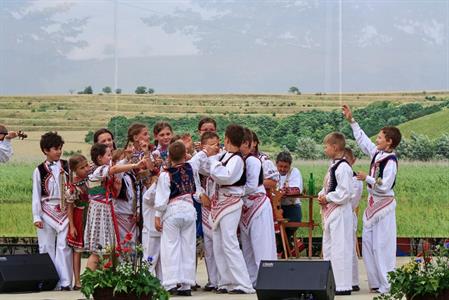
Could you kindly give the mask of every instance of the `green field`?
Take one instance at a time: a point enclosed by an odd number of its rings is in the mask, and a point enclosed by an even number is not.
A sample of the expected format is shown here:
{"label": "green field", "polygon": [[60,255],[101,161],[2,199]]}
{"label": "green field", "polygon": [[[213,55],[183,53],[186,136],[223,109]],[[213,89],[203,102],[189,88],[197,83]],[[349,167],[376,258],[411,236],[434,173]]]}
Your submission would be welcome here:
{"label": "green field", "polygon": [[398,126],[403,136],[409,138],[413,132],[415,133],[427,135],[431,139],[439,137],[445,133],[449,133],[449,108],[441,111],[428,115],[421,117],[417,119],[406,122]]}
{"label": "green field", "polygon": [[[449,180],[449,163],[400,162],[397,184],[395,189],[398,203],[397,212],[398,236],[403,237],[449,237],[449,190],[448,186]],[[35,231],[32,225],[31,206],[31,176],[36,163],[15,163],[2,165],[0,169],[0,225],[0,236],[35,236]],[[317,186],[321,186],[322,179],[327,169],[327,161],[296,161],[295,165],[299,167],[306,183],[310,173],[313,172]],[[355,170],[367,170],[367,161],[356,165]],[[361,199],[361,212],[366,204],[366,190]],[[314,207],[315,220],[320,220],[317,203]],[[303,216],[308,215],[306,202],[303,206]],[[315,237],[321,235],[321,229],[317,228],[314,233]],[[361,216],[358,222],[361,226]]]}
{"label": "green field", "polygon": [[440,100],[449,96],[449,92],[435,92],[437,100],[428,101],[425,97],[429,94],[419,93],[377,93],[343,94],[341,98],[336,94],[315,95],[311,94],[296,95],[276,94],[240,94],[144,95],[76,95],[54,96],[1,96],[2,109],[0,111],[0,120],[12,129],[34,131],[56,130],[61,131],[76,131],[93,130],[105,126],[112,117],[117,115],[132,117],[139,115],[146,116],[157,116],[184,117],[188,115],[205,114],[212,115],[230,114],[265,115],[283,117],[303,111],[308,111],[313,109],[327,111],[338,109],[342,103],[347,103],[353,107],[364,107],[371,103],[378,101],[389,101],[399,104],[415,102],[425,105],[438,104]]}

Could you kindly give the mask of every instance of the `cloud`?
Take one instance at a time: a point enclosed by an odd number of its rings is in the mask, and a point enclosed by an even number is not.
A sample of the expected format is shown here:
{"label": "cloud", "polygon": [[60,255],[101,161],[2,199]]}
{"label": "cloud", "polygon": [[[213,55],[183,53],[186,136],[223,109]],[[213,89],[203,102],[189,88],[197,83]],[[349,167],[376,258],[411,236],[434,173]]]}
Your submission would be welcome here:
{"label": "cloud", "polygon": [[414,35],[418,36],[425,42],[431,45],[443,45],[447,37],[445,35],[445,27],[443,23],[441,23],[434,19],[426,21],[420,21],[408,19],[403,19],[398,23],[393,26],[399,30],[409,35]]}
{"label": "cloud", "polygon": [[392,38],[389,36],[384,34],[380,34],[377,29],[377,28],[372,25],[366,25],[366,26],[362,28],[360,34],[357,39],[357,45],[362,48],[366,48],[364,47],[379,45],[391,42]]}

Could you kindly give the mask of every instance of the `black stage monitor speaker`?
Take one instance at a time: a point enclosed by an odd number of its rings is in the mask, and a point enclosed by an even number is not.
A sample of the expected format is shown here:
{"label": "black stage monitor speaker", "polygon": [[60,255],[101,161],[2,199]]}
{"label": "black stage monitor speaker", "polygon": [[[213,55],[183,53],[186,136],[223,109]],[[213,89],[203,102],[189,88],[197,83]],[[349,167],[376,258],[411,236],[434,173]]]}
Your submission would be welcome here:
{"label": "black stage monitor speaker", "polygon": [[258,274],[256,289],[258,300],[300,300],[304,299],[325,300],[330,300],[334,299],[335,293],[335,283],[330,261],[298,261],[288,260],[280,261],[261,261]]}
{"label": "black stage monitor speaker", "polygon": [[0,292],[19,292],[30,291],[53,290],[58,282],[60,280],[52,260],[48,254],[25,254],[23,255],[14,255],[0,256]]}

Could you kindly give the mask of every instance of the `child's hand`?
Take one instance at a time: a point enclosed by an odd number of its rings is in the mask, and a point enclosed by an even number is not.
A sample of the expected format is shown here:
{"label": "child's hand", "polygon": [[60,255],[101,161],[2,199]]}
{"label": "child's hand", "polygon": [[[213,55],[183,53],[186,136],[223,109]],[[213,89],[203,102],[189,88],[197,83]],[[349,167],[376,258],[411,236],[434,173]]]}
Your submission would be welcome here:
{"label": "child's hand", "polygon": [[318,201],[320,205],[324,206],[328,204],[327,200],[325,195],[319,195],[318,197]]}
{"label": "child's hand", "polygon": [[204,207],[209,208],[211,207],[211,203],[209,197],[207,195],[203,194],[201,194],[200,198],[201,202]]}
{"label": "child's hand", "polygon": [[220,148],[216,145],[204,145],[203,149],[207,155],[209,157],[214,155],[218,153],[219,149]]}
{"label": "child's hand", "polygon": [[201,151],[201,142],[194,142],[194,149],[197,151]]}
{"label": "child's hand", "polygon": [[155,217],[155,227],[157,231],[162,232],[162,225],[160,217]]}
{"label": "child's hand", "polygon": [[361,171],[359,173],[358,171],[356,178],[361,181],[365,181],[366,180],[367,174]]}
{"label": "child's hand", "polygon": [[134,169],[143,169],[145,168],[147,163],[147,159],[143,158],[145,159],[142,159],[136,164]]}
{"label": "child's hand", "polygon": [[351,109],[350,108],[346,103],[342,108],[342,112],[344,116],[347,121],[351,122],[352,118],[353,118]]}
{"label": "child's hand", "polygon": [[75,227],[73,226],[69,226],[69,230],[70,234],[73,238],[76,238],[77,236],[77,231]]}
{"label": "child's hand", "polygon": [[43,227],[44,225],[42,221],[38,221],[34,222],[34,225],[36,228],[43,229]]}

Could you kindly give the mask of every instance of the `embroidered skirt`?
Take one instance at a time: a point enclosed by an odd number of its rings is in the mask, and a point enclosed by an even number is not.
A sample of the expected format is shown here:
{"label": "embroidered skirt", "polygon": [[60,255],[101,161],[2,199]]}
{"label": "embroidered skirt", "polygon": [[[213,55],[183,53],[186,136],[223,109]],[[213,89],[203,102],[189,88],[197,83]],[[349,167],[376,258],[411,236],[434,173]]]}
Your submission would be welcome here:
{"label": "embroidered skirt", "polygon": [[84,237],[85,250],[92,252],[98,252],[104,249],[109,246],[116,246],[115,232],[113,220],[111,207],[112,203],[108,203],[101,201],[90,201],[89,206],[86,223]]}

